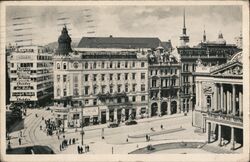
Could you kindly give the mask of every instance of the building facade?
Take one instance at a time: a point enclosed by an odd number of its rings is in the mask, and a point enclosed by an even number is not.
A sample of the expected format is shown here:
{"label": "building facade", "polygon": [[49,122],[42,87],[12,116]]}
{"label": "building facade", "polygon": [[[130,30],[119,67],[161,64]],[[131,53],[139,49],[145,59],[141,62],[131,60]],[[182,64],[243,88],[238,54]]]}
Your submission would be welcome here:
{"label": "building facade", "polygon": [[53,91],[53,87],[52,68],[53,68],[52,61],[52,53],[49,53],[44,47],[38,46],[27,46],[25,47],[21,47],[17,48],[11,53],[10,60],[10,102],[25,102],[27,106],[31,107],[35,107],[43,104],[51,99]]}
{"label": "building facade", "polygon": [[58,124],[67,123],[66,126],[78,127],[83,119],[83,124],[94,124],[110,122],[122,122],[131,119],[146,117],[150,116],[148,105],[148,53],[159,46],[160,40],[157,38],[132,38],[124,37],[120,38],[112,37],[83,37],[79,43],[78,47],[72,50],[70,46],[71,39],[68,35],[66,27],[62,30],[62,34],[59,38],[59,47],[53,59],[54,63],[54,92],[55,114]]}
{"label": "building facade", "polygon": [[149,108],[150,112],[149,113],[151,117],[153,116],[172,115],[170,114],[180,113],[181,111],[179,103],[180,81],[180,72],[181,66],[180,64],[174,56],[170,54],[170,52],[165,51],[163,47],[159,46],[154,53],[150,54],[149,57]]}
{"label": "building facade", "polygon": [[189,39],[186,32],[185,19],[185,13],[184,15],[184,25],[182,34],[180,37],[180,46],[176,48],[180,56],[181,68],[181,87],[182,87],[180,95],[181,101],[181,110],[186,111],[193,110],[196,100],[195,80],[192,74],[195,70],[197,65],[196,63],[199,58],[202,61],[204,65],[214,66],[215,65],[220,65],[226,63],[231,56],[237,52],[242,51],[236,45],[232,44],[227,44],[223,38],[223,34],[221,33],[218,34],[218,39],[215,41],[208,41],[204,30],[202,42],[197,45],[198,46],[191,47],[188,45]]}
{"label": "building facade", "polygon": [[226,63],[219,66],[204,66],[200,59],[197,63],[198,65],[194,74],[196,82],[196,95],[197,97],[194,114],[194,125],[198,127],[203,129],[203,132],[206,132],[208,136],[208,143],[212,142],[217,141],[219,146],[224,146],[230,144],[232,150],[243,146],[243,86],[242,51],[232,56],[231,60]]}

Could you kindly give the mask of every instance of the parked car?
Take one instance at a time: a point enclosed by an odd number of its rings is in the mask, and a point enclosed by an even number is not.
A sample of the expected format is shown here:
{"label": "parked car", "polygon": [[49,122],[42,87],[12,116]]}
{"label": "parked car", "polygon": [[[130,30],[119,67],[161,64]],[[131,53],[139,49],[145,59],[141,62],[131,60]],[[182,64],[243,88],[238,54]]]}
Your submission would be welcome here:
{"label": "parked car", "polygon": [[134,125],[138,123],[134,120],[129,120],[131,121],[128,121],[124,124],[127,125]]}
{"label": "parked car", "polygon": [[119,124],[117,123],[110,123],[108,126],[108,128],[114,128],[119,126]]}

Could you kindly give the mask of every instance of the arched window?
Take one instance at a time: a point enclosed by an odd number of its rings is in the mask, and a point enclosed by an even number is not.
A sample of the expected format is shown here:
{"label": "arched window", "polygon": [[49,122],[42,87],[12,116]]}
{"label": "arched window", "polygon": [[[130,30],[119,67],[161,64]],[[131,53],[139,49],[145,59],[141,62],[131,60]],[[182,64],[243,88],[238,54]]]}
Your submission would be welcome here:
{"label": "arched window", "polygon": [[86,61],[85,65],[85,69],[88,69],[88,63]]}
{"label": "arched window", "polygon": [[60,69],[60,63],[57,63],[57,69]]}
{"label": "arched window", "polygon": [[63,65],[63,69],[66,69],[67,67],[65,62]]}

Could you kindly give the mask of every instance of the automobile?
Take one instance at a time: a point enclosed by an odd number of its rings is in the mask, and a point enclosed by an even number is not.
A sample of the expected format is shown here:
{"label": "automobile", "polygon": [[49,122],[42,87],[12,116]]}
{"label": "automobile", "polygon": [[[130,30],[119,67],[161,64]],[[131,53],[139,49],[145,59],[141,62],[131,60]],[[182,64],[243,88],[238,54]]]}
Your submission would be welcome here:
{"label": "automobile", "polygon": [[108,126],[108,128],[114,128],[119,126],[119,124],[117,123],[110,123]]}
{"label": "automobile", "polygon": [[129,120],[131,121],[128,121],[124,124],[127,125],[134,125],[138,123],[134,120]]}
{"label": "automobile", "polygon": [[29,146],[25,147],[13,148],[6,150],[6,153],[9,154],[55,154],[53,150],[50,147],[46,146],[36,145],[34,146]]}

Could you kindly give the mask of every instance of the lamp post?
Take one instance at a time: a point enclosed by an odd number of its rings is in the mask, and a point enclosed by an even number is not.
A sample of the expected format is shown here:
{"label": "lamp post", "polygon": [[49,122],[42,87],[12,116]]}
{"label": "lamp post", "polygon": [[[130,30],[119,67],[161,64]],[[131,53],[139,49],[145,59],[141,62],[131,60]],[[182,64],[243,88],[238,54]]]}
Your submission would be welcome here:
{"label": "lamp post", "polygon": [[81,112],[82,118],[81,131],[81,141],[82,147],[84,143],[83,140],[84,133],[83,126],[83,106],[81,106]]}

